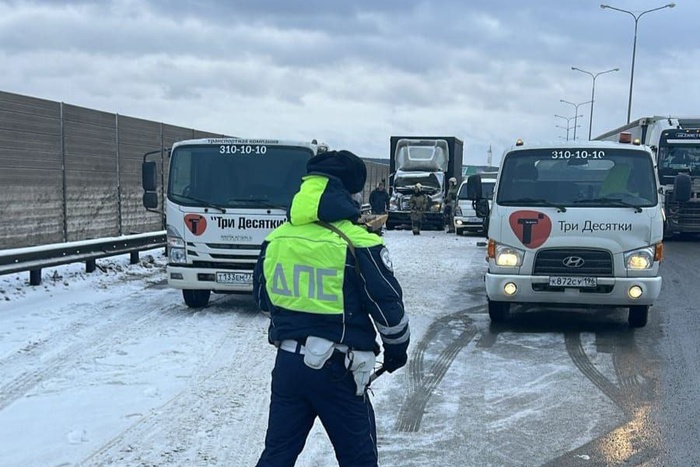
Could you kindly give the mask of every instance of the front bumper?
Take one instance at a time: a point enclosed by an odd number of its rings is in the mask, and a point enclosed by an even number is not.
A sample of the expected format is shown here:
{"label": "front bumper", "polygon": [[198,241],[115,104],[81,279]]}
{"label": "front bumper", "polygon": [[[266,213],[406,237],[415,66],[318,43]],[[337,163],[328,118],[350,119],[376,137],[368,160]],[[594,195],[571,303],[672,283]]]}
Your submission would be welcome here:
{"label": "front bumper", "polygon": [[454,227],[458,230],[479,231],[483,231],[483,219],[478,217],[472,216],[467,217],[465,216],[454,216]]}
{"label": "front bumper", "polygon": [[695,218],[681,218],[669,217],[668,220],[667,228],[670,232],[679,233],[700,233],[700,216]]}
{"label": "front bumper", "polygon": [[[597,287],[593,289],[577,288],[549,287],[549,276],[538,276],[495,274],[487,272],[485,278],[487,297],[492,301],[499,301],[515,303],[558,305],[594,305],[618,307],[624,307],[636,305],[652,305],[661,293],[662,277],[639,277],[635,278],[621,277],[597,277]],[[628,289],[634,285],[640,286],[643,293],[639,298],[633,299],[628,296]],[[504,292],[504,288],[507,283],[514,283],[518,291],[513,295],[508,295]]]}
{"label": "front bumper", "polygon": [[253,288],[252,276],[252,270],[246,270],[211,269],[186,267],[181,265],[168,265],[166,269],[169,286],[177,289],[200,290],[209,290],[220,293],[241,292],[252,292]]}

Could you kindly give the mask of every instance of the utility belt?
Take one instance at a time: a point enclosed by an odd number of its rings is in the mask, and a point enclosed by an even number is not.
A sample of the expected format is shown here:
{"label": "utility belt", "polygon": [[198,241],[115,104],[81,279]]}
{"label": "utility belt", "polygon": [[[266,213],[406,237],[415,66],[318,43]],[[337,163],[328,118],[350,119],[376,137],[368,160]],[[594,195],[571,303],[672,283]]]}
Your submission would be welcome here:
{"label": "utility belt", "polygon": [[[279,349],[284,350],[288,352],[297,354],[306,355],[307,351],[306,345],[300,341],[289,339],[281,341],[278,347]],[[346,355],[349,350],[348,346],[343,344],[333,344],[333,349]]]}
{"label": "utility belt", "polygon": [[336,351],[344,355],[344,363],[346,368],[352,372],[356,387],[356,395],[363,396],[370,381],[370,377],[374,369],[376,358],[373,351],[364,351],[352,350],[346,345],[342,344],[338,344],[326,339],[314,336],[308,336],[305,343],[295,340],[290,339],[281,341],[278,346],[279,349],[287,352],[299,354],[304,356],[304,363],[310,368],[317,370],[322,368]]}

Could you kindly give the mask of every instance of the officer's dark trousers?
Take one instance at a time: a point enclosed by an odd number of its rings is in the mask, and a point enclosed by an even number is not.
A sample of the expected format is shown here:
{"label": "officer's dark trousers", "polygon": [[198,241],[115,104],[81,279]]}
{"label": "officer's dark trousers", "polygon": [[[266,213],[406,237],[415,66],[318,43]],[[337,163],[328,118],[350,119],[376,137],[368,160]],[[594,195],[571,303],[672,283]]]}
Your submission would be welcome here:
{"label": "officer's dark trousers", "polygon": [[334,447],[338,463],[342,467],[377,467],[376,430],[374,411],[367,395],[363,397],[355,395],[355,384],[351,373],[344,367],[344,354],[336,351],[322,369],[314,370],[305,365],[301,354],[278,350],[275,366],[272,372],[272,391],[269,418],[264,450],[256,467],[292,467],[303,448],[307,437],[318,415]]}

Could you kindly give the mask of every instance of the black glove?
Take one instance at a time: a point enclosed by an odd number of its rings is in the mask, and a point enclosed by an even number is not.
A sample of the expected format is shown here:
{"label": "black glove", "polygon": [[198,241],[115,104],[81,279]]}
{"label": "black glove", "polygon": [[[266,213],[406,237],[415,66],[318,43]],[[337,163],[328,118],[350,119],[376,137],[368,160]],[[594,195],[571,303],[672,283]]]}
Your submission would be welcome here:
{"label": "black glove", "polygon": [[384,356],[383,367],[387,372],[392,373],[396,370],[404,366],[407,362],[407,354],[405,348],[401,349],[393,349],[390,347],[385,348]]}

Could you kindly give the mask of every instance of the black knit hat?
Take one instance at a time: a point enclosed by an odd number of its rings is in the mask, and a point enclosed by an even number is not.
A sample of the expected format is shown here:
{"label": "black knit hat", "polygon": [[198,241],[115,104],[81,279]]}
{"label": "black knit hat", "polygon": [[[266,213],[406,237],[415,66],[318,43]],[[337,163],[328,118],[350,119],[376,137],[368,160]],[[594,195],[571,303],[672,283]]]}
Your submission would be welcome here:
{"label": "black knit hat", "polygon": [[343,150],[338,151],[328,151],[315,156],[308,160],[306,167],[308,174],[330,175],[338,178],[349,193],[354,194],[362,191],[365,185],[367,174],[365,163],[361,158],[349,151]]}

